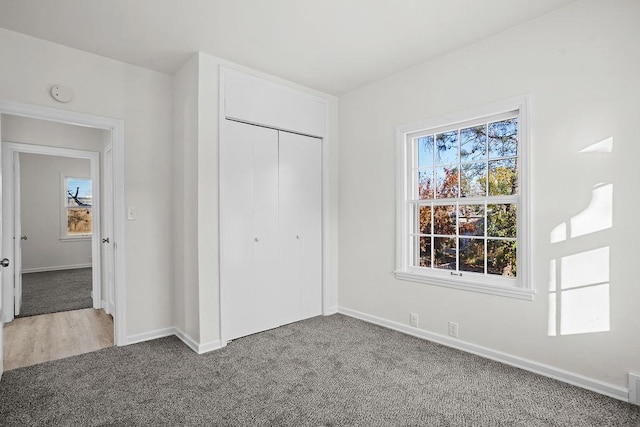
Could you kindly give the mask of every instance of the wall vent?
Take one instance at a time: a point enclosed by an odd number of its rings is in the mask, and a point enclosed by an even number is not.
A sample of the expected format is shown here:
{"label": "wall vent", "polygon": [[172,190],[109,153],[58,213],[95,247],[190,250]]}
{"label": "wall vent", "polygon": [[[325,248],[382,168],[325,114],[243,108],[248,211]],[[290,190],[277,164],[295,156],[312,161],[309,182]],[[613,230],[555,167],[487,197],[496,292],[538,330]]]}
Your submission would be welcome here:
{"label": "wall vent", "polygon": [[631,373],[630,371],[629,376],[629,403],[637,405],[640,405],[640,374],[636,373]]}

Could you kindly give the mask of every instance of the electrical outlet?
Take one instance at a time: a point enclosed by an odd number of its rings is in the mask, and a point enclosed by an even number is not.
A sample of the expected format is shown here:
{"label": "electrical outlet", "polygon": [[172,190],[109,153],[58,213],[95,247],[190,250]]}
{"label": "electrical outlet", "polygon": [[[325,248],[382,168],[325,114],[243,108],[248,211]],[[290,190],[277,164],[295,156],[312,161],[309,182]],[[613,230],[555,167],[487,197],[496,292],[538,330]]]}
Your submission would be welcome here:
{"label": "electrical outlet", "polygon": [[458,336],[458,324],[454,322],[449,322],[448,325],[448,332],[450,336],[457,338]]}
{"label": "electrical outlet", "polygon": [[410,313],[410,326],[415,327],[417,328],[418,326],[419,317],[418,314],[414,313]]}

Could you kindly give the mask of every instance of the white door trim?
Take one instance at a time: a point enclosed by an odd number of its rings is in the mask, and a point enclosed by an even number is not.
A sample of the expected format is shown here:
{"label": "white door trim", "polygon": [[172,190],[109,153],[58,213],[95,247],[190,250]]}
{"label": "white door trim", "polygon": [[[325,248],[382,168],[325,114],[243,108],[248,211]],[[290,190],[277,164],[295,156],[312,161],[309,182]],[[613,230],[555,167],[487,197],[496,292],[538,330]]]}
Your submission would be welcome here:
{"label": "white door trim", "polygon": [[[99,156],[98,152],[28,144],[3,141],[3,159],[2,174],[8,188],[12,190],[10,194],[5,194],[6,211],[9,215],[3,218],[6,225],[5,230],[17,230],[21,229],[19,179],[18,172],[15,168],[16,153],[23,153],[83,159],[90,161],[93,200],[92,205],[92,217],[93,227],[91,241],[92,265],[92,287],[93,309],[101,309],[101,247],[100,243],[101,235],[101,205]],[[4,253],[13,253],[14,258],[18,260],[20,248],[20,234],[11,233],[15,237],[12,242],[5,233]],[[7,301],[15,299],[15,294],[10,286],[5,282]],[[15,310],[5,310],[5,322],[11,321],[15,316]],[[15,273],[19,263],[13,262],[13,268],[6,269]],[[13,242],[13,250],[6,251]]]}
{"label": "white door trim", "polygon": [[[115,345],[126,345],[126,297],[125,256],[125,205],[124,196],[125,192],[124,179],[124,120],[109,118],[88,114],[8,100],[0,99],[0,114],[12,115],[73,125],[102,129],[110,131],[113,154],[113,172],[114,197],[113,204],[115,214],[113,220],[113,242],[116,249],[114,258],[115,282],[114,341]],[[6,281],[6,272],[3,277]]]}

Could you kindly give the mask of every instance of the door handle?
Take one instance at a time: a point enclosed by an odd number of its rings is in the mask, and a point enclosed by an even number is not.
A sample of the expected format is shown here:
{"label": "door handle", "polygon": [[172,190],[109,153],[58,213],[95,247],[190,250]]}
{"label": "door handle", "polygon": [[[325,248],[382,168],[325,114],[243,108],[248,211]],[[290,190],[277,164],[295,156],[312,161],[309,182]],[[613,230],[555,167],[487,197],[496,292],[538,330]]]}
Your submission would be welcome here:
{"label": "door handle", "polygon": [[0,266],[4,267],[8,267],[10,264],[10,263],[9,259],[5,258],[4,257],[1,261],[0,259]]}
{"label": "door handle", "polygon": [[103,238],[102,241],[102,243],[110,243],[110,239],[107,237],[108,238]]}
{"label": "door handle", "polygon": [[22,237],[19,239],[24,240],[26,241],[28,239],[27,235],[22,235],[24,236],[20,236]]}

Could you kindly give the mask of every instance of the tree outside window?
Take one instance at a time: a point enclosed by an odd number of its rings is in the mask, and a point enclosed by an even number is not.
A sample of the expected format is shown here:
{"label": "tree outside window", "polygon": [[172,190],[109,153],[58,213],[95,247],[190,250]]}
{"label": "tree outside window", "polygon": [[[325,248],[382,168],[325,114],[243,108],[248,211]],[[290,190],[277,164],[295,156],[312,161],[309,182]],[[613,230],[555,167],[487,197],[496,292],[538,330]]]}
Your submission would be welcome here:
{"label": "tree outside window", "polygon": [[82,236],[86,236],[92,234],[92,183],[91,179],[85,178],[65,177],[65,183],[66,233],[67,237]]}

